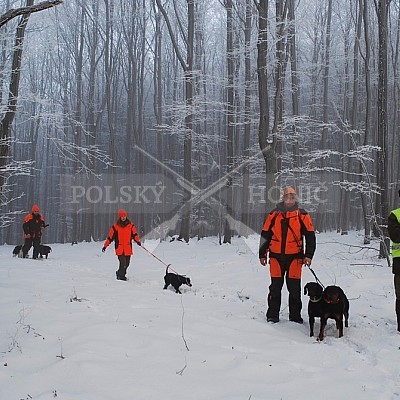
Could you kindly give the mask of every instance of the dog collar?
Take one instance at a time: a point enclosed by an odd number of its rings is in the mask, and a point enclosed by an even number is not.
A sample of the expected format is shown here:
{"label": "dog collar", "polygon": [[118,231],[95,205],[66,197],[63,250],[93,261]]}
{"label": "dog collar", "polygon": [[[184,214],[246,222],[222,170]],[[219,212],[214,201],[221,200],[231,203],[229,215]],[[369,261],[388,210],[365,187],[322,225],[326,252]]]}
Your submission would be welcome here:
{"label": "dog collar", "polygon": [[316,299],[310,299],[312,298],[308,299],[311,301],[309,302],[315,303],[319,302],[322,298],[322,295],[320,298]]}
{"label": "dog collar", "polygon": [[337,301],[329,301],[326,299],[324,299],[325,302],[329,304],[337,304],[341,301],[340,300],[339,298]]}

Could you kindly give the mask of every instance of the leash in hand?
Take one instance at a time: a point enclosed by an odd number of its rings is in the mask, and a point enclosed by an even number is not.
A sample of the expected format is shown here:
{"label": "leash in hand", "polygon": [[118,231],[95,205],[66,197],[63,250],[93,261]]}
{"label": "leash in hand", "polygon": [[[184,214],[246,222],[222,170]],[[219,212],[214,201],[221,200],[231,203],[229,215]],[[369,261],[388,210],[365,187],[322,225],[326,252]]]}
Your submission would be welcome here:
{"label": "leash in hand", "polygon": [[320,284],[324,290],[325,288],[325,287],[319,279],[312,268],[308,265],[307,266],[311,272],[314,276],[316,280],[316,282]]}
{"label": "leash in hand", "polygon": [[161,263],[172,271],[177,274],[177,273],[171,266],[171,264],[168,264],[166,263],[149,250],[145,247],[144,247],[142,243],[141,248],[143,249],[149,254],[159,261]]}

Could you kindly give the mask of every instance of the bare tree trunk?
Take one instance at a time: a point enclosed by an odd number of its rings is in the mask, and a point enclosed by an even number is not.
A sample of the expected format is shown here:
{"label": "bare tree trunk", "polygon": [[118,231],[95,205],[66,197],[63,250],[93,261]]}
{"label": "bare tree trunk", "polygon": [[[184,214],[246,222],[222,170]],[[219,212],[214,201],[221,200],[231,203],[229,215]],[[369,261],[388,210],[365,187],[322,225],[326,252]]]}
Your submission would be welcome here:
{"label": "bare tree trunk", "polygon": [[[399,173],[400,159],[399,155],[400,151],[400,140],[399,136],[400,124],[400,114],[399,97],[400,93],[399,70],[400,35],[400,7],[398,7],[397,23],[395,39],[394,54],[392,55],[393,83],[393,100],[391,109],[391,113],[393,116],[393,123],[391,139],[391,159],[389,176],[390,176],[389,182],[396,182],[400,179]],[[395,204],[397,196],[397,190],[391,190],[390,204]]]}
{"label": "bare tree trunk", "polygon": [[287,62],[286,45],[286,41],[287,37],[286,32],[286,22],[288,10],[288,1],[284,0],[276,0],[276,40],[275,81],[274,113],[274,120],[272,129],[272,133],[274,140],[274,151],[276,155],[276,172],[281,169],[281,161],[279,157],[282,153],[282,139],[276,140],[279,128],[283,120],[284,102],[284,94],[286,71]]}
{"label": "bare tree trunk", "polygon": [[[13,52],[11,71],[11,77],[9,85],[9,91],[5,115],[0,122],[0,139],[1,143],[0,148],[0,168],[4,167],[9,162],[10,150],[11,128],[14,119],[17,107],[17,103],[19,92],[19,88],[21,72],[23,45],[26,27],[31,14],[29,13],[25,13],[20,20],[17,27],[15,40],[15,44]],[[3,187],[4,183],[4,176],[0,173],[0,191]],[[34,0],[27,0],[27,6],[28,8],[33,5]]]}
{"label": "bare tree trunk", "polygon": [[[98,14],[99,10],[97,1],[93,1],[91,11],[93,15],[90,46],[88,50],[89,54],[89,67],[87,103],[87,125],[88,129],[87,144],[91,147],[95,145],[97,135],[96,112],[97,114],[96,101],[96,75],[98,51],[99,37]],[[82,225],[82,237],[85,241],[90,242],[94,231],[95,207],[93,204],[91,209],[83,214]],[[90,187],[94,186],[94,175],[92,172],[89,177]]]}
{"label": "bare tree trunk", "polygon": [[[350,49],[350,24],[347,22],[344,34],[344,46],[345,66],[344,71],[343,106],[343,113],[342,118],[344,126],[343,133],[341,139],[342,154],[347,154],[350,149],[350,144],[349,135],[345,133],[350,118],[349,117],[350,112],[349,107],[350,79],[349,73],[350,63],[349,57]],[[339,230],[342,235],[347,235],[349,228],[349,219],[350,197],[349,187],[341,188],[340,199],[340,207]],[[351,170],[350,165],[350,161],[346,156],[342,156],[342,164],[341,181],[343,182],[351,180],[351,177],[347,174]]]}
{"label": "bare tree trunk", "polygon": [[[258,135],[260,149],[263,155],[266,167],[266,193],[269,193],[270,188],[274,185],[274,179],[273,174],[277,172],[277,156],[275,152],[276,144],[276,138],[270,136],[269,127],[270,120],[269,111],[267,63],[268,21],[268,0],[261,0],[256,4],[258,11],[258,27],[257,58],[257,66],[259,97],[259,103],[260,113]],[[265,200],[267,209],[271,209],[273,205],[273,201],[267,196]]]}
{"label": "bare tree trunk", "polygon": [[380,148],[378,159],[378,183],[380,187],[381,194],[380,211],[380,225],[382,232],[381,236],[380,257],[387,259],[390,266],[389,247],[389,242],[386,223],[387,217],[389,213],[388,194],[388,161],[387,157],[388,119],[387,111],[388,91],[388,47],[387,43],[388,33],[388,11],[390,0],[376,0],[375,2],[379,26],[379,45],[378,68],[378,102],[377,106],[378,110],[378,145]]}
{"label": "bare tree trunk", "polygon": [[224,236],[223,243],[231,243],[232,233],[229,218],[232,214],[233,208],[232,176],[230,174],[233,168],[233,153],[234,119],[233,111],[234,109],[234,76],[233,43],[233,31],[232,8],[232,0],[224,0],[224,5],[226,9],[227,17],[226,24],[227,42],[226,46],[227,66],[227,87],[226,91],[227,95],[227,100],[226,109],[227,113],[226,120],[227,140],[226,144],[227,164],[227,172],[228,176],[226,186],[226,209],[227,217],[225,221]]}
{"label": "bare tree trunk", "polygon": [[[4,87],[4,83],[6,78],[6,65],[8,57],[7,56],[7,48],[9,32],[7,25],[2,30],[1,48],[0,63],[0,88]],[[0,90],[0,104],[3,104],[3,92],[4,91]],[[7,0],[6,7],[8,10],[10,7],[10,0]]]}
{"label": "bare tree trunk", "polygon": [[[322,135],[320,147],[323,151],[327,149],[328,141],[328,130],[327,125],[329,121],[329,72],[330,68],[331,34],[332,6],[332,0],[328,0],[328,6],[326,22],[326,29],[324,47],[325,45],[325,51],[323,60],[324,64],[323,73],[323,99],[322,103],[323,109],[323,114],[322,119],[324,126],[322,130]],[[326,228],[326,212],[324,203],[320,202],[318,206],[316,226],[319,231],[324,231]],[[321,182],[326,182],[327,178],[325,168],[325,161],[324,158],[321,162],[321,176],[320,178]]]}
{"label": "bare tree trunk", "polygon": [[[82,116],[83,98],[83,56],[85,39],[84,38],[84,31],[86,20],[86,15],[85,6],[82,6],[80,11],[79,38],[76,47],[76,52],[75,56],[76,60],[76,87],[75,121],[73,136],[74,143],[77,149],[82,145],[82,128],[83,120]],[[73,205],[72,216],[72,244],[80,242],[80,234],[79,229],[81,216],[79,212],[80,208],[76,201]],[[73,174],[78,173],[80,162],[79,164],[80,155],[78,149],[77,151],[73,168]]]}
{"label": "bare tree trunk", "polygon": [[[288,32],[288,46],[289,48],[288,53],[290,56],[291,78],[291,87],[292,109],[292,115],[295,119],[299,116],[300,112],[300,83],[298,74],[297,61],[296,36],[295,11],[295,7],[294,0],[289,0],[288,11],[288,19],[289,23]],[[299,167],[301,162],[299,155],[299,146],[297,145],[292,146],[293,156],[292,162],[294,167]],[[296,137],[297,133],[296,123],[293,123],[292,128],[294,136]]]}
{"label": "bare tree trunk", "polygon": [[[362,9],[363,15],[365,50],[364,64],[365,76],[366,105],[365,118],[365,126],[364,145],[367,145],[371,143],[371,111],[372,107],[371,104],[372,100],[371,97],[371,76],[370,65],[371,51],[370,46],[371,46],[369,34],[369,25],[368,2],[367,0],[359,0],[360,4],[360,9]],[[365,228],[364,237],[364,244],[370,244],[371,228],[371,221],[373,209],[372,193],[363,193],[361,197],[364,223]],[[369,164],[365,164],[363,173],[369,173]],[[361,165],[360,170],[362,171],[363,167]]]}
{"label": "bare tree trunk", "polygon": [[[162,82],[163,78],[162,73],[162,41],[161,20],[162,16],[160,12],[156,10],[155,4],[153,2],[153,7],[155,15],[155,26],[154,49],[154,70],[153,79],[154,91],[153,106],[156,123],[156,143],[157,159],[162,163],[164,159],[164,142],[162,129],[163,119],[163,110],[162,106],[163,102],[163,87]],[[160,180],[164,182],[164,171],[157,163],[156,170]],[[169,231],[159,231],[160,241],[164,241]],[[153,224],[160,225],[160,218],[157,214],[153,220]],[[163,214],[165,214],[164,202],[163,204]]]}
{"label": "bare tree trunk", "polygon": [[[253,0],[246,0],[245,23],[244,31],[245,49],[245,98],[244,102],[245,118],[243,146],[243,156],[246,161],[249,157],[250,151],[251,113],[251,48],[252,10],[252,6]],[[247,164],[242,169],[243,182],[242,193],[241,222],[242,222],[242,228],[239,234],[246,236],[246,238],[249,233],[249,181],[250,183],[249,168]]]}
{"label": "bare tree trunk", "polygon": [[[194,32],[195,28],[194,9],[194,0],[187,0],[187,15],[188,19],[187,30],[187,36],[185,37],[186,49],[186,61],[183,57],[176,41],[172,27],[167,14],[160,0],[155,0],[159,9],[163,15],[166,22],[171,40],[177,57],[184,72],[185,82],[185,99],[187,110],[185,118],[184,149],[184,177],[186,184],[190,186],[192,182],[192,174],[191,170],[192,156],[192,140],[193,118],[193,110],[194,80],[193,72],[194,50]],[[181,224],[179,238],[188,242],[190,237],[191,203],[191,193],[189,189],[184,189],[183,198],[183,207]]]}
{"label": "bare tree trunk", "polygon": [[[352,107],[350,115],[350,121],[352,129],[357,130],[359,129],[359,89],[360,85],[359,68],[359,60],[360,44],[362,25],[363,15],[363,11],[361,5],[358,5],[358,12],[356,22],[356,32],[353,49],[353,74]],[[348,170],[351,171],[357,167],[350,158]],[[348,208],[345,213],[345,218],[350,219],[350,213]],[[349,148],[354,148],[355,144],[349,139]],[[364,194],[361,190],[360,197]],[[348,229],[348,225],[342,226]],[[350,198],[350,194],[348,191],[348,198]],[[348,203],[347,207],[349,208],[350,204]],[[343,234],[343,227],[342,232]]]}

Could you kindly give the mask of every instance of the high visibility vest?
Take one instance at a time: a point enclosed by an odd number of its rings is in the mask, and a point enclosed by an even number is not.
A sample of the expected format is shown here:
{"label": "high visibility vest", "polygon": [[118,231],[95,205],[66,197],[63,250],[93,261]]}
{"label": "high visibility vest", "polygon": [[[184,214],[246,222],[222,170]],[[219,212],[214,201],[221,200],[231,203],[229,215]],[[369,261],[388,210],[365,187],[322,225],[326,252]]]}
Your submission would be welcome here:
{"label": "high visibility vest", "polygon": [[[392,256],[393,258],[397,258],[400,257],[400,243],[392,242]],[[399,224],[400,224],[400,208],[398,208],[392,211],[392,212],[396,217]]]}

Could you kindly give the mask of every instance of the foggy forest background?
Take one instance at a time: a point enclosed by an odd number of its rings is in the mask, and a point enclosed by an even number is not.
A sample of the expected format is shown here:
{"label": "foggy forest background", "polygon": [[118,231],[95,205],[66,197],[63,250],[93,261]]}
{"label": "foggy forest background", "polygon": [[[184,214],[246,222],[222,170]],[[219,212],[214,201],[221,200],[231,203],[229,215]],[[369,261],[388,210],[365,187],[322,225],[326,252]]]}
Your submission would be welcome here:
{"label": "foggy forest background", "polygon": [[48,242],[75,242],[104,239],[119,207],[125,208],[143,236],[162,239],[173,234],[185,240],[218,234],[221,241],[230,242],[232,235],[245,235],[260,231],[266,214],[279,199],[279,188],[291,184],[298,189],[301,206],[311,213],[317,231],[334,230],[344,234],[350,229],[364,230],[366,244],[372,236],[385,237],[385,221],[391,209],[397,207],[400,164],[399,150],[400,98],[400,1],[394,0],[48,0],[46,9],[21,14],[3,23],[8,11],[42,4],[33,0],[1,0],[0,7],[0,110],[1,244],[22,242],[22,218],[37,203],[49,224],[44,239]]}

